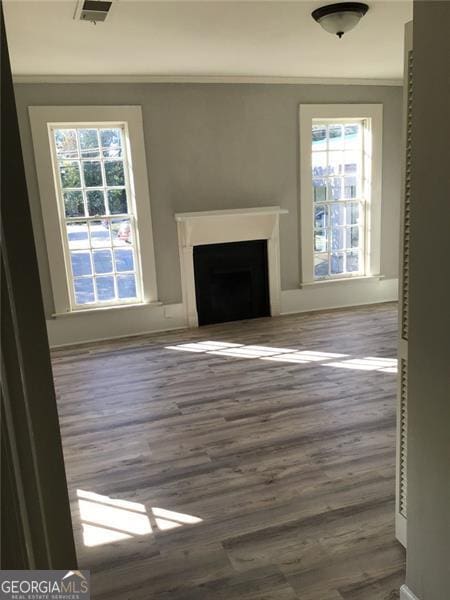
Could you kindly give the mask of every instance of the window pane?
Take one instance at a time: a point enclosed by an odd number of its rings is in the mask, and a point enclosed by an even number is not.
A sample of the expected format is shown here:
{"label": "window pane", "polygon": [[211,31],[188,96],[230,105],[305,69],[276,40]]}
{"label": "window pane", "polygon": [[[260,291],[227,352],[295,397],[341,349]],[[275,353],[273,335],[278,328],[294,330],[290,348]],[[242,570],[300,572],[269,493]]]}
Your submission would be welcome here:
{"label": "window pane", "polygon": [[81,153],[82,157],[84,158],[99,157],[99,146],[98,133],[97,129],[79,129],[78,131]]}
{"label": "window pane", "polygon": [[315,231],[314,240],[314,250],[320,252],[326,252],[328,248],[327,245],[327,230],[325,229],[319,229]]}
{"label": "window pane", "polygon": [[328,154],[328,175],[343,175],[343,160],[344,156],[343,152],[339,151],[330,151]]}
{"label": "window pane", "polygon": [[331,226],[334,227],[341,225],[345,225],[345,205],[339,203],[335,203],[330,206],[331,220]]}
{"label": "window pane", "polygon": [[101,129],[100,132],[100,136],[102,151],[104,157],[119,157],[122,155],[121,144],[121,129]]}
{"label": "window pane", "polygon": [[344,249],[345,245],[345,229],[343,228],[333,228],[331,237],[332,239],[332,250],[339,250]]}
{"label": "window pane", "polygon": [[67,233],[69,245],[69,250],[78,249],[82,249],[89,248],[89,239],[87,221],[80,221],[78,222],[72,222],[67,224]]}
{"label": "window pane", "polygon": [[321,150],[326,148],[327,128],[325,125],[312,125],[312,150],[316,150],[320,149]]}
{"label": "window pane", "polygon": [[125,185],[125,180],[123,162],[121,161],[106,161],[104,164],[105,169],[106,183],[109,186],[121,186]]}
{"label": "window pane", "polygon": [[103,182],[101,168],[101,163],[98,161],[85,161],[83,164],[83,170],[85,186],[88,187],[98,187],[103,185]]}
{"label": "window pane", "polygon": [[72,129],[57,129],[54,133],[56,149],[58,159],[63,159],[78,158],[78,150],[77,143],[76,130]]}
{"label": "window pane", "polygon": [[314,202],[323,202],[327,200],[327,179],[313,179],[313,188]]}
{"label": "window pane", "polygon": [[130,271],[134,270],[134,265],[133,252],[130,247],[130,249],[121,249],[114,250],[115,263],[115,267],[118,272]]}
{"label": "window pane", "polygon": [[326,152],[312,152],[312,172],[313,176],[327,176],[327,167],[328,161]]}
{"label": "window pane", "polygon": [[66,217],[72,217],[85,216],[85,211],[84,207],[83,194],[81,190],[79,191],[69,191],[64,193],[64,197],[65,213]]}
{"label": "window pane", "polygon": [[347,271],[350,272],[358,272],[359,270],[359,253],[355,252],[351,252],[353,253],[348,253],[346,259],[347,257],[346,263],[347,261]]}
{"label": "window pane", "polygon": [[361,162],[362,156],[361,151],[345,151],[343,159],[344,161],[344,173],[349,175],[358,173],[360,177],[361,167]]}
{"label": "window pane", "polygon": [[105,204],[104,195],[103,191],[99,190],[92,190],[87,192],[87,201],[89,214],[90,216],[105,215]]}
{"label": "window pane", "polygon": [[93,252],[94,269],[96,274],[109,273],[113,272],[112,263],[112,254],[110,250],[97,250]]}
{"label": "window pane", "polygon": [[110,301],[115,299],[114,280],[113,276],[101,276],[96,278],[96,286],[97,296],[99,301]]}
{"label": "window pane", "polygon": [[315,223],[314,224],[315,228],[322,228],[322,229],[328,226],[327,209],[327,207],[323,205],[319,205],[321,206],[316,206],[314,212],[314,219]]}
{"label": "window pane", "polygon": [[93,282],[93,279],[90,277],[86,277],[82,278],[75,278],[74,281],[75,295],[75,299],[77,304],[82,304],[91,303],[95,301]]}
{"label": "window pane", "polygon": [[343,128],[341,124],[329,124],[329,146],[330,150],[334,149],[343,148]]}
{"label": "window pane", "polygon": [[348,206],[347,207],[347,224],[352,225],[360,224],[359,223],[360,209],[359,204],[352,204]]}
{"label": "window pane", "polygon": [[136,288],[135,275],[129,274],[131,275],[118,275],[117,277],[118,293],[119,297],[124,299],[129,298],[136,298]]}
{"label": "window pane", "polygon": [[328,254],[316,254],[314,257],[314,273],[315,277],[325,277],[329,275]]}
{"label": "window pane", "polygon": [[334,201],[343,199],[342,184],[342,178],[339,177],[329,178],[329,194],[328,199]]}
{"label": "window pane", "polygon": [[357,184],[357,178],[355,177],[345,177],[344,180],[344,197],[345,199],[349,199],[356,198],[358,195]]}
{"label": "window pane", "polygon": [[90,256],[90,252],[70,252],[71,258],[72,272],[75,277],[77,276],[90,275],[92,274],[92,270]]}
{"label": "window pane", "polygon": [[113,243],[116,246],[126,246],[132,243],[132,233],[131,224],[129,219],[119,219],[117,220],[113,220],[111,226],[111,231]]}
{"label": "window pane", "polygon": [[346,124],[345,127],[344,140],[345,148],[357,148],[361,147],[361,136],[360,134],[361,128],[360,124],[356,123],[354,124]]}
{"label": "window pane", "polygon": [[120,190],[108,190],[108,195],[109,209],[111,214],[124,214],[128,212],[127,206],[127,202],[126,193],[124,189]]}
{"label": "window pane", "polygon": [[342,254],[332,254],[331,257],[331,273],[334,274],[339,274],[344,272],[344,255]]}
{"label": "window pane", "polygon": [[351,228],[347,228],[347,236],[346,247],[349,248],[357,248],[359,245],[359,227],[349,227]]}
{"label": "window pane", "polygon": [[93,247],[109,247],[111,244],[109,226],[110,228],[109,222],[106,220],[103,221],[97,220],[90,222],[90,231],[91,243]]}
{"label": "window pane", "polygon": [[79,162],[77,161],[61,161],[59,169],[60,169],[60,175],[62,188],[77,188],[81,187],[80,171]]}

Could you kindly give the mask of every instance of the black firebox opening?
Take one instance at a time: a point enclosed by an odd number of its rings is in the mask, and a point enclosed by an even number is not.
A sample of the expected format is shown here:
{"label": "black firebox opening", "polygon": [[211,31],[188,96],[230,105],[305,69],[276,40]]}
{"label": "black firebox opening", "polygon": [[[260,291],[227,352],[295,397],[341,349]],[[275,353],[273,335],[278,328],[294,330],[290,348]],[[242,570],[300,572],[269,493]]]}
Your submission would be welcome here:
{"label": "black firebox opening", "polygon": [[261,240],[194,246],[194,267],[196,298],[199,325],[203,325],[266,316],[270,316],[270,306],[268,276],[267,249],[267,240]]}

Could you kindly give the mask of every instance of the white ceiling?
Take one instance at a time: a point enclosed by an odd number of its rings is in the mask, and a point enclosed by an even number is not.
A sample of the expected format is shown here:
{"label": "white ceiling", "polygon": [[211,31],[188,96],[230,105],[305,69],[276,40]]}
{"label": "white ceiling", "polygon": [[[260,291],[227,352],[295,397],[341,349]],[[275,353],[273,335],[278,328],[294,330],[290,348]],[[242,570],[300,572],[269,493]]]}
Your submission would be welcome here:
{"label": "white ceiling", "polygon": [[325,32],[310,16],[313,9],[326,4],[328,0],[318,1],[267,2],[251,1],[155,2],[148,0],[115,0],[107,21],[96,25],[73,20],[77,0],[4,0],[5,20],[14,75],[59,75],[222,76],[397,79],[402,77],[403,25],[412,18],[412,0],[368,0],[370,10],[356,28],[344,36],[342,40]]}

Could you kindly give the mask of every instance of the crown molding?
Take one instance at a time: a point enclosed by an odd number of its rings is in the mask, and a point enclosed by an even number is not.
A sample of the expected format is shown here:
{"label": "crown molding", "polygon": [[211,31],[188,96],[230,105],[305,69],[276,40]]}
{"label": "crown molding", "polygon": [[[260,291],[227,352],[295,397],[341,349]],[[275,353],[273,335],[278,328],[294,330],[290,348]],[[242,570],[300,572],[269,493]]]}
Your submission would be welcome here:
{"label": "crown molding", "polygon": [[185,76],[171,75],[43,75],[16,75],[12,77],[15,84],[80,84],[87,83],[91,84],[106,83],[158,83],[211,84],[269,84],[294,85],[298,84],[319,85],[345,85],[380,86],[403,86],[403,79],[341,78],[289,77],[261,76],[203,76],[189,75]]}

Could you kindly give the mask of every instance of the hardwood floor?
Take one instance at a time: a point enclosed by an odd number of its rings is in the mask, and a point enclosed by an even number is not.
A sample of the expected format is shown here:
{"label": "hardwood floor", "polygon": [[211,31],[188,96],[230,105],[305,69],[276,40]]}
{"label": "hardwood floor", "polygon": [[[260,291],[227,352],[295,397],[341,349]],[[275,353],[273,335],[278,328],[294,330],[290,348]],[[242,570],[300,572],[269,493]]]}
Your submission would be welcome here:
{"label": "hardwood floor", "polygon": [[53,351],[53,362],[75,534],[80,567],[91,569],[93,598],[104,600],[394,600],[404,579],[404,550],[394,539],[395,371],[392,360],[396,355],[396,305],[386,305],[248,321],[100,343]]}

